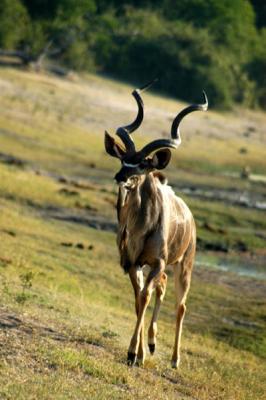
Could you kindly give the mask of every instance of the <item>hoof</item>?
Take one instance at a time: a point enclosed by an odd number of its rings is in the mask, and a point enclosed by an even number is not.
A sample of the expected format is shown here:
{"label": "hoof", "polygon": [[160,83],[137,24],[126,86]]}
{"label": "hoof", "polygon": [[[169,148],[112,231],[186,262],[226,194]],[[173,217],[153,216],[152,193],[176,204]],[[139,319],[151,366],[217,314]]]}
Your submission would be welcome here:
{"label": "hoof", "polygon": [[143,367],[144,365],[144,359],[142,358],[137,358],[136,363],[137,366],[139,367]]}
{"label": "hoof", "polygon": [[149,348],[150,354],[153,355],[155,351],[155,344],[148,344]]}
{"label": "hoof", "polygon": [[172,359],[171,364],[171,365],[173,369],[177,369],[179,366],[179,361],[173,361]]}
{"label": "hoof", "polygon": [[133,366],[135,364],[137,356],[135,353],[128,352],[127,363],[129,366]]}

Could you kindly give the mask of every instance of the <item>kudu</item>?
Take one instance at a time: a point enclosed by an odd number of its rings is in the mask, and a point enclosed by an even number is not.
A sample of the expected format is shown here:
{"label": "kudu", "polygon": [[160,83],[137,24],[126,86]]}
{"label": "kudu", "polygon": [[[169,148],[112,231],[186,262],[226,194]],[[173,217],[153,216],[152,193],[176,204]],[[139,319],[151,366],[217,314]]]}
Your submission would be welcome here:
{"label": "kudu", "polygon": [[[176,196],[163,175],[157,171],[165,168],[169,163],[171,155],[169,148],[176,149],[181,143],[179,125],[183,118],[191,112],[199,110],[206,111],[208,107],[207,95],[203,92],[206,103],[191,105],[182,110],[173,120],[170,139],[158,139],[144,146],[140,151],[136,151],[134,143],[130,134],[140,126],[144,116],[142,99],[139,93],[149,87],[151,83],[140,89],[136,89],[132,93],[138,105],[138,113],[136,119],[131,124],[117,128],[116,133],[124,143],[125,149],[105,131],[105,149],[109,155],[120,159],[122,167],[114,177],[119,186],[117,205],[118,226],[117,243],[120,254],[121,265],[124,269],[129,274],[135,295],[135,303],[137,318],[135,329],[128,350],[128,364],[133,365],[136,361],[140,364],[144,363],[145,356],[144,337],[144,315],[151,298],[152,292],[155,288],[156,296],[155,305],[150,325],[148,331],[148,342],[150,353],[154,354],[156,342],[158,313],[166,291],[167,277],[165,271],[166,265],[172,265],[174,269],[176,308],[176,327],[174,347],[172,357],[172,367],[176,369],[180,361],[180,343],[183,320],[186,308],[185,304],[190,285],[196,245],[196,231],[193,217],[189,209],[182,199]],[[146,265],[151,267],[144,283],[142,268]],[[154,152],[153,156],[148,156]]]}

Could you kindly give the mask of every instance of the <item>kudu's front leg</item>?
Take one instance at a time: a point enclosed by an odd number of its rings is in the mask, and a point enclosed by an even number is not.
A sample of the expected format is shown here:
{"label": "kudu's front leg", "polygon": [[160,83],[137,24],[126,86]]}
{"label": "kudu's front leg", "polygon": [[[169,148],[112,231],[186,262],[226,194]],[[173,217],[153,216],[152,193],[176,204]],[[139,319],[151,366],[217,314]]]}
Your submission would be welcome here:
{"label": "kudu's front leg", "polygon": [[136,361],[137,355],[137,351],[138,351],[141,338],[141,331],[144,332],[144,320],[145,312],[150,301],[152,293],[153,288],[157,286],[160,281],[162,273],[164,272],[165,264],[164,260],[158,260],[151,265],[151,270],[146,280],[144,287],[140,293],[138,305],[139,306],[136,326],[130,344],[128,351],[128,364],[133,366]]}
{"label": "kudu's front leg", "polygon": [[[140,269],[136,267],[131,267],[129,271],[129,274],[132,285],[134,290],[135,298],[135,308],[137,317],[138,317],[139,311],[140,296],[141,292],[142,291],[144,286],[143,275],[143,271]],[[144,362],[145,356],[144,335],[144,327],[143,325],[140,334],[140,339],[137,354],[137,360],[139,364],[143,364]]]}

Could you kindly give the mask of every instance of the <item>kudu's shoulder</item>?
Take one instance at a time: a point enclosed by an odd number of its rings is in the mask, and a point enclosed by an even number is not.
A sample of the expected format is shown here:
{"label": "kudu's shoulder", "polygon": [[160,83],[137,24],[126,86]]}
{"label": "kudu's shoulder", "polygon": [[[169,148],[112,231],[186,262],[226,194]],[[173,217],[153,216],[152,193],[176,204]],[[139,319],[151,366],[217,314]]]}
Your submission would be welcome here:
{"label": "kudu's shoulder", "polygon": [[183,199],[177,195],[173,189],[168,183],[167,179],[162,173],[158,172],[157,172],[153,174],[156,181],[156,185],[160,192],[161,193],[163,206],[171,209],[171,213],[176,213],[180,215],[183,215],[186,219],[192,217],[192,214],[189,208]]}
{"label": "kudu's shoulder", "polygon": [[153,177],[157,180],[162,184],[167,185],[168,181],[165,175],[162,173],[158,171],[156,171],[152,173]]}
{"label": "kudu's shoulder", "polygon": [[162,199],[164,202],[168,199],[171,201],[175,202],[175,200],[176,196],[174,191],[170,185],[168,185],[168,181],[164,174],[163,174],[160,172],[157,171],[153,173],[153,177],[157,188],[161,194],[162,195]]}

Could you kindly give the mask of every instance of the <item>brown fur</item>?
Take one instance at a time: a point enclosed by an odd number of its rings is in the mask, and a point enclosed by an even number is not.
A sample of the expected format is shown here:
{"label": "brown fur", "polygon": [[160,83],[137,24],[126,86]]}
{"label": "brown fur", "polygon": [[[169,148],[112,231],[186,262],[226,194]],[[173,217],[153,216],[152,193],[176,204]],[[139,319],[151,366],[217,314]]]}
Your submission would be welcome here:
{"label": "brown fur", "polygon": [[[154,81],[132,92],[138,106],[138,114],[132,123],[118,128],[116,132],[126,147],[123,148],[105,131],[105,148],[107,153],[113,157],[120,159],[122,165],[114,178],[120,186],[117,204],[117,213],[119,224],[117,243],[119,249],[121,265],[129,274],[135,295],[137,321],[128,352],[128,364],[134,364],[137,358],[139,363],[143,363],[145,358],[144,333],[144,315],[154,289],[156,293],[156,298],[154,310],[148,333],[148,344],[152,355],[155,349],[157,329],[157,322],[160,306],[165,294],[167,282],[165,271],[166,265],[173,264],[176,293],[176,328],[175,341],[172,358],[172,366],[176,369],[180,360],[179,352],[183,320],[186,308],[185,303],[190,284],[192,268],[194,260],[196,240],[196,231],[193,216],[183,200],[176,196],[172,190],[167,184],[167,179],[157,170],[163,170],[171,160],[171,149],[175,149],[180,145],[181,141],[179,126],[184,117],[194,111],[206,111],[208,107],[208,99],[204,91],[204,104],[193,104],[180,111],[172,122],[170,139],[156,139],[144,146],[141,150],[137,151],[131,135],[142,123],[144,114],[143,102],[140,95],[141,91],[148,88]],[[140,268],[146,264],[151,268],[144,285],[143,281],[143,272]]]}
{"label": "brown fur", "polygon": [[[129,349],[129,362],[134,362],[134,356],[138,355],[139,362],[144,362],[145,350],[143,341],[144,319],[145,310],[149,302],[153,289],[156,289],[156,302],[153,317],[149,330],[149,345],[152,354],[154,352],[157,332],[157,321],[160,305],[163,299],[166,287],[166,282],[164,270],[166,265],[174,265],[175,273],[177,312],[175,345],[172,360],[172,366],[177,367],[180,358],[179,351],[183,317],[185,312],[185,302],[190,283],[195,251],[196,237],[195,223],[191,212],[181,198],[177,197],[168,185],[164,176],[159,172],[145,174],[138,176],[130,191],[120,187],[118,196],[117,209],[119,224],[117,240],[121,260],[121,264],[125,271],[129,273],[135,291],[138,319],[136,327]],[[148,265],[152,268],[144,287],[139,286],[136,276],[136,271],[144,265]],[[165,282],[162,291],[162,278]]]}
{"label": "brown fur", "polygon": [[[165,184],[166,180],[161,173],[152,173],[141,176],[139,184],[126,194],[125,204],[120,204],[121,188],[119,190],[117,209],[119,222],[119,230],[117,240],[118,246],[122,260],[126,260],[131,265],[127,265],[127,271],[130,266],[138,265],[142,266],[146,264],[150,265],[155,258],[163,258],[166,264],[174,264],[185,252],[189,245],[195,243],[195,226],[193,218],[188,208],[182,200],[174,195],[169,186]],[[125,266],[122,261],[123,268]]]}

